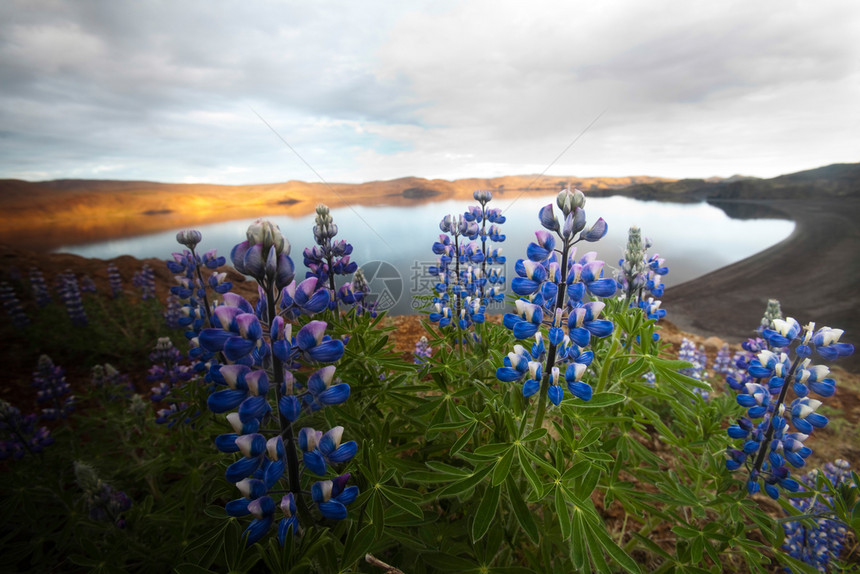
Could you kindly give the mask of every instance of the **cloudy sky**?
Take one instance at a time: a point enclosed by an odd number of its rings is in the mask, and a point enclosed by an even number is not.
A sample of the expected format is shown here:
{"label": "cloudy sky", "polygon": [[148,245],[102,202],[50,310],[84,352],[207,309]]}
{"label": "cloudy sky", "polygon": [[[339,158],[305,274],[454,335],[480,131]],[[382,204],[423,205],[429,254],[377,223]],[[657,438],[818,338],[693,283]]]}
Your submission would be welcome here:
{"label": "cloudy sky", "polygon": [[357,182],[406,176],[453,178],[542,173],[583,176],[655,175],[669,177],[728,176],[737,173],[767,177],[833,163],[860,161],[860,3],[854,1],[699,1],[695,0],[521,1],[487,0],[400,2],[377,0],[324,2],[255,0],[242,2],[204,0],[124,2],[112,0],[4,0],[0,5],[0,177],[39,180],[62,178],[142,179],[172,182],[257,183],[296,180],[316,181],[318,176],[277,137],[263,119],[326,181]]}

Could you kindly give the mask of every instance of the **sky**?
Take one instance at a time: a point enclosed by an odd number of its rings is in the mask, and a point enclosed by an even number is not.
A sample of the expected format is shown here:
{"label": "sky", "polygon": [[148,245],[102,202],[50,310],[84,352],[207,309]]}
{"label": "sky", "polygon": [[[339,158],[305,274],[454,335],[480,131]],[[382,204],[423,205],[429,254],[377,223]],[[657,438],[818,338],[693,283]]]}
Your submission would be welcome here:
{"label": "sky", "polygon": [[685,0],[565,1],[447,0],[419,1],[226,1],[4,0],[0,5],[0,177],[34,181],[67,178],[246,184],[298,180],[354,183],[410,176],[451,179],[544,173],[585,177],[649,175],[673,178],[743,175],[769,177],[835,163],[860,161],[860,5],[857,1]]}

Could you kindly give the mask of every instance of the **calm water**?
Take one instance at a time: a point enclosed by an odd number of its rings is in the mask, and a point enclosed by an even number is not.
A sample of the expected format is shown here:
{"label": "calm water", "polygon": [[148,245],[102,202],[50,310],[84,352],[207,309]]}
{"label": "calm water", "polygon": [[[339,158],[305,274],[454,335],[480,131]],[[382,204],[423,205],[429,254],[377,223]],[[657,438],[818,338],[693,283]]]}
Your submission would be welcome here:
{"label": "calm water", "polygon": [[[600,216],[608,222],[608,235],[597,244],[579,244],[579,254],[593,250],[610,266],[616,265],[624,250],[628,227],[636,224],[653,243],[650,253],[660,253],[671,269],[665,280],[667,286],[676,285],[752,255],[786,238],[795,229],[792,221],[768,219],[731,219],[721,210],[705,203],[691,204],[648,202],[622,197],[588,198],[585,208],[589,226]],[[436,262],[430,246],[439,238],[438,223],[445,214],[462,212],[469,203],[451,200],[412,207],[376,207],[358,206],[333,209],[332,214],[339,228],[338,238],[354,244],[352,259],[367,270],[373,290],[385,294],[384,306],[394,305],[391,309],[394,314],[411,313],[412,294],[426,294],[430,282],[423,271]],[[501,227],[508,239],[501,245],[507,258],[507,279],[514,277],[513,262],[525,256],[525,246],[534,239],[534,230],[540,228],[537,213],[542,206],[554,201],[554,196],[495,199],[490,206],[504,209],[507,222]],[[137,257],[169,258],[171,252],[182,250],[175,240],[176,229],[166,232],[96,243],[60,247],[57,251],[104,259],[128,254]],[[245,239],[245,231],[253,219],[244,219],[198,227],[203,234],[203,250],[215,248],[227,257],[233,245]],[[291,255],[299,271],[297,275],[303,278],[302,249],[313,244],[312,230],[314,215],[299,217],[272,217],[293,246]]]}

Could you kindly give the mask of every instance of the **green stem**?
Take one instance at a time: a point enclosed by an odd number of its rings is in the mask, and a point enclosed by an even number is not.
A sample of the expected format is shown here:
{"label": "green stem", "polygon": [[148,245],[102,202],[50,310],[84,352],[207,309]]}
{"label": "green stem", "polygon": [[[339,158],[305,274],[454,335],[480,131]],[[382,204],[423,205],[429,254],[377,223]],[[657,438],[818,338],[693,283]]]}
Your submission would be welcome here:
{"label": "green stem", "polygon": [[[283,439],[286,453],[289,490],[293,493],[300,519],[307,524],[311,523],[313,519],[302,495],[301,488],[297,447],[291,423],[280,410],[280,401],[283,395],[281,387],[285,380],[283,364],[277,356],[272,353],[273,377],[276,394],[278,418],[281,435]],[[267,310],[270,330],[276,313],[275,302],[275,285],[269,282],[266,286],[267,302]]]}
{"label": "green stem", "polygon": [[602,366],[599,379],[595,389],[595,393],[603,392],[610,374],[615,357],[614,356],[618,349],[619,343],[618,334],[616,330],[613,334],[612,344]]}

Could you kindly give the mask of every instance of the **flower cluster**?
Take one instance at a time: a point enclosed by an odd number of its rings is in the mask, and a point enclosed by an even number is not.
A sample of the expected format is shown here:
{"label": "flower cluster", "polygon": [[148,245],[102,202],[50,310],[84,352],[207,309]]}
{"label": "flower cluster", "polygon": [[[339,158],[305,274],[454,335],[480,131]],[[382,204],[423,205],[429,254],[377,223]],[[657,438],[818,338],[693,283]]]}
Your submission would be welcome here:
{"label": "flower cluster", "polygon": [[114,298],[121,296],[123,292],[122,279],[118,269],[115,264],[109,263],[107,267],[107,273],[109,285],[111,289],[111,296]]}
{"label": "flower cluster", "polygon": [[57,289],[60,299],[66,307],[68,314],[73,324],[79,326],[84,326],[88,325],[88,318],[84,309],[79,284],[75,275],[69,270],[64,271],[56,276]]}
{"label": "flower cluster", "polygon": [[117,490],[109,484],[100,479],[92,466],[79,461],[74,461],[74,471],[77,484],[84,494],[84,503],[87,509],[89,516],[92,520],[110,522],[119,528],[124,528],[126,524],[123,514],[131,508],[132,504],[131,500],[124,492]]}
{"label": "flower cluster", "polygon": [[81,279],[80,284],[80,289],[81,293],[85,293],[96,294],[98,290],[92,278],[88,275],[84,275]]}
{"label": "flower cluster", "polygon": [[6,281],[0,282],[0,302],[9,316],[13,326],[20,329],[25,327],[30,324],[30,319],[26,314],[13,288]]}
{"label": "flower cluster", "polygon": [[649,238],[642,238],[640,229],[636,226],[631,226],[628,232],[628,240],[624,257],[618,261],[620,267],[615,276],[619,288],[626,296],[628,301],[641,306],[646,289],[654,299],[662,297],[664,290],[663,277],[670,271],[658,254],[648,256],[647,251],[652,245]]}
{"label": "flower cluster", "polygon": [[111,400],[130,397],[134,390],[128,376],[121,373],[114,367],[111,364],[107,363],[103,365],[95,365],[92,369],[92,377],[91,382],[93,387],[107,400]]}
{"label": "flower cluster", "polygon": [[769,299],[766,308],[764,315],[756,332],[759,333],[766,329],[774,329],[774,321],[784,319],[781,309],[780,301],[776,299]]}
{"label": "flower cluster", "polygon": [[428,273],[436,279],[433,306],[429,316],[430,321],[444,328],[453,324],[462,331],[474,324],[484,323],[486,306],[491,302],[504,301],[503,289],[506,279],[501,268],[493,266],[506,263],[500,248],[488,247],[488,240],[498,244],[506,239],[498,226],[506,221],[500,209],[486,207],[493,195],[488,191],[480,190],[474,192],[473,197],[479,202],[479,206],[472,206],[461,216],[446,215],[439,224],[440,230],[439,241],[433,244],[433,253],[438,256],[437,265],[429,267]]}
{"label": "flower cluster", "polygon": [[346,304],[353,305],[361,300],[364,293],[356,288],[355,282],[345,284],[338,290],[336,286],[335,275],[349,275],[355,273],[358,268],[356,263],[350,261],[350,255],[353,250],[353,246],[343,240],[333,241],[338,232],[338,226],[334,223],[328,206],[321,204],[316,207],[315,224],[313,228],[313,234],[316,245],[310,248],[305,248],[303,254],[303,261],[308,270],[305,278],[317,277],[319,287],[327,286],[336,297],[329,302],[329,308],[333,309],[337,308],[338,300]]}
{"label": "flower cluster", "polygon": [[413,353],[413,363],[417,365],[421,365],[425,363],[428,358],[432,355],[432,349],[426,336],[422,336],[416,343]]}
{"label": "flower cluster", "polygon": [[0,442],[0,460],[11,458],[16,460],[22,458],[26,453],[34,454],[42,452],[43,448],[55,442],[46,426],[36,427],[39,418],[36,414],[22,415],[19,409],[4,400],[0,400],[0,429],[5,436]]}
{"label": "flower cluster", "polygon": [[44,307],[52,302],[52,298],[49,291],[42,271],[35,267],[32,267],[29,272],[29,276],[33,295],[37,305],[40,307]]}
{"label": "flower cluster", "polygon": [[[151,389],[151,401],[156,402],[165,400],[176,386],[192,379],[194,372],[193,368],[185,363],[181,352],[176,348],[168,337],[160,337],[153,351],[149,356],[149,360],[153,363],[149,370],[146,378],[147,382],[156,384]],[[159,411],[159,422],[167,422],[166,415],[171,413]]]}
{"label": "flower cluster", "polygon": [[[812,365],[813,349],[817,355],[829,361],[853,354],[853,345],[840,342],[842,330],[824,327],[816,331],[814,322],[802,327],[794,318],[784,320],[773,319],[773,329],[763,329],[761,333],[769,348],[760,350],[746,366],[746,373],[752,380],[743,384],[737,383],[737,403],[747,409],[747,414],[727,429],[731,438],[743,441],[742,448],[727,448],[727,468],[734,471],[745,464],[750,474],[747,483],[747,491],[752,494],[762,489],[775,500],[780,495],[777,486],[792,492],[797,491],[799,483],[792,479],[787,465],[797,468],[803,467],[812,450],[803,444],[814,428],[823,428],[829,420],[816,411],[822,402],[810,397],[810,392],[821,397],[829,397],[835,393],[835,380],[829,377],[829,368],[823,365]],[[788,390],[793,392],[796,398],[788,402]]]}
{"label": "flower cluster", "polygon": [[[232,282],[228,281],[226,272],[218,271],[220,267],[226,264],[226,257],[218,256],[216,250],[209,250],[201,255],[195,250],[203,236],[198,230],[184,230],[177,233],[177,242],[188,248],[180,252],[172,253],[172,260],[167,260],[166,264],[170,272],[176,274],[174,277],[177,284],[171,287],[165,319],[169,327],[186,327],[185,335],[192,343],[191,357],[196,361],[194,370],[203,371],[208,368],[212,356],[197,345],[197,338],[204,327],[211,327],[212,305],[209,300],[209,290],[216,295],[224,295],[232,289]],[[204,276],[203,269],[209,272],[208,277]]]}
{"label": "flower cluster", "polygon": [[132,284],[140,290],[141,294],[141,299],[144,300],[155,298],[155,277],[153,269],[148,264],[144,264],[141,270],[135,273],[132,279]]}
{"label": "flower cluster", "polygon": [[[827,516],[833,507],[833,492],[828,491],[823,495],[826,503],[820,498],[790,498],[790,502],[802,514],[813,514],[819,516],[814,527],[809,527],[798,521],[790,521],[783,524],[786,536],[782,549],[794,558],[802,561],[822,572],[827,572],[832,561],[838,558],[847,538],[847,528],[844,524]],[[854,485],[848,462],[840,459],[824,464],[823,473],[834,488],[839,489],[841,485]],[[801,480],[800,491],[815,490],[818,477],[823,471],[816,469],[806,474]]]}
{"label": "flower cluster", "polygon": [[[700,381],[704,381],[708,378],[707,367],[707,356],[703,346],[697,347],[693,341],[683,338],[680,347],[678,357],[681,360],[689,362],[694,366],[688,368],[680,369],[679,373],[690,377]],[[698,387],[694,387],[693,392],[699,395],[705,400],[709,400],[709,394],[707,390]]]}
{"label": "flower cluster", "polygon": [[[335,378],[335,365],[318,366],[339,360],[344,352],[344,341],[326,335],[327,323],[311,319],[293,334],[292,325],[285,319],[326,310],[331,299],[329,289],[316,289],[320,276],[309,277],[297,285],[294,280],[294,264],[289,257],[290,245],[276,225],[260,219],[249,227],[246,241],[234,247],[230,256],[236,269],[258,281],[260,298],[256,306],[236,294],[224,293],[223,304],[215,306],[210,319],[212,327],[202,329],[196,341],[200,349],[223,360],[211,363],[206,378],[214,385],[207,404],[212,413],[225,414],[232,431],[216,437],[216,446],[221,452],[241,455],[227,469],[225,478],[236,485],[241,497],[225,505],[231,517],[253,516],[245,532],[249,546],[262,538],[274,524],[277,506],[281,513],[277,534],[282,545],[288,532],[300,532],[300,524],[312,520],[304,495],[299,464],[299,451],[306,471],[322,476],[328,475],[328,465],[347,463],[355,454],[358,446],[354,441],[342,442],[344,427],[336,427],[325,433],[307,427],[294,434],[293,424],[305,413],[346,401],[351,387]],[[358,495],[358,487],[346,487],[349,474],[317,482],[309,488],[322,518],[341,519],[347,515],[346,507]],[[304,365],[313,368],[303,383],[293,374]],[[335,230],[321,229],[318,234],[333,237]],[[284,493],[277,505],[273,498],[276,492]],[[275,432],[269,439],[263,434]]]}
{"label": "flower cluster", "polygon": [[599,298],[615,295],[616,280],[603,277],[604,262],[597,259],[593,251],[577,259],[575,244],[581,241],[596,242],[607,233],[607,225],[602,218],[586,229],[585,198],[581,191],[564,189],[555,200],[564,217],[563,223],[558,220],[550,203],[540,210],[539,217],[543,229],[535,232],[537,241],[527,247],[527,259],[518,260],[514,268],[518,276],[511,281],[511,290],[520,297],[516,302],[516,312],[504,314],[503,323],[520,340],[535,338],[530,349],[518,344],[504,360],[504,366],[497,369],[497,378],[504,382],[522,381],[522,392],[525,397],[541,392],[535,423],[536,428],[541,423],[547,397],[556,406],[563,400],[562,377],[572,395],[586,401],[592,397],[592,387],[581,380],[593,358],[593,352],[585,350],[592,338],[609,336],[614,327],[611,321],[599,318],[605,305]]}
{"label": "flower cluster", "polygon": [[47,355],[41,355],[38,361],[36,370],[33,374],[33,386],[37,391],[37,402],[43,405],[41,417],[47,420],[55,420],[67,417],[74,409],[75,398],[71,394],[71,388],[65,378],[63,369],[55,365]]}

